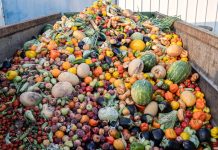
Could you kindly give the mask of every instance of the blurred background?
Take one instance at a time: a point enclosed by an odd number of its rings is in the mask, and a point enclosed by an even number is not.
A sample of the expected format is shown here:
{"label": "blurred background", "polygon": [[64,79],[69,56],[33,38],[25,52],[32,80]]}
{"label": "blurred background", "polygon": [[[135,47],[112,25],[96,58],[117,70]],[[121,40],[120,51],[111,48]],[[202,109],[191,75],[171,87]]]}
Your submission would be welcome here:
{"label": "blurred background", "polygon": [[[142,11],[144,12],[157,11],[164,14],[173,16],[177,16],[181,17],[181,19],[194,25],[198,25],[205,26],[210,29],[214,33],[218,34],[217,16],[218,12],[218,0],[115,0],[113,1],[123,8],[127,8],[136,11]],[[86,7],[92,4],[95,0],[36,0],[0,0],[0,26],[8,25],[39,17],[61,12],[77,12],[81,11]]]}

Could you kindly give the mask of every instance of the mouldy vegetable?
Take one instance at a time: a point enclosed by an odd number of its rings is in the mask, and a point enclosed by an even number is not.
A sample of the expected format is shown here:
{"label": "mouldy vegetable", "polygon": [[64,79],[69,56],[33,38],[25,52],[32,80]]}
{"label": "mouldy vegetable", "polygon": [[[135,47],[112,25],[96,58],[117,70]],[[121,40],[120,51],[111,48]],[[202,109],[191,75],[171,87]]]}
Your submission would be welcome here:
{"label": "mouldy vegetable", "polygon": [[112,107],[103,107],[105,108],[101,108],[98,112],[98,116],[100,120],[109,121],[116,121],[118,119],[118,115],[119,115],[116,109]]}
{"label": "mouldy vegetable", "polygon": [[131,61],[128,66],[128,72],[130,76],[135,75],[133,74],[138,74],[142,72],[144,67],[143,61],[139,59],[135,59]]}
{"label": "mouldy vegetable", "polygon": [[140,32],[136,32],[132,34],[131,37],[132,40],[143,40],[143,34],[139,33]]}
{"label": "mouldy vegetable", "polygon": [[68,82],[72,84],[74,86],[78,84],[79,82],[79,78],[74,74],[68,72],[64,72],[62,73],[58,76],[58,80],[61,82]]}
{"label": "mouldy vegetable", "polygon": [[51,118],[53,116],[54,108],[48,106],[48,104],[43,104],[41,114],[46,118]]}
{"label": "mouldy vegetable", "polygon": [[151,73],[153,74],[156,79],[161,79],[165,78],[166,74],[166,72],[165,68],[161,65],[157,65],[155,66],[151,69]]}
{"label": "mouldy vegetable", "polygon": [[74,89],[71,84],[72,83],[66,82],[60,82],[56,83],[52,88],[52,92],[51,90],[53,96],[56,98],[68,96],[70,96],[74,90]]}
{"label": "mouldy vegetable", "polygon": [[25,106],[32,106],[36,105],[42,100],[42,96],[39,94],[35,92],[25,92],[21,94],[20,97],[20,102]]}

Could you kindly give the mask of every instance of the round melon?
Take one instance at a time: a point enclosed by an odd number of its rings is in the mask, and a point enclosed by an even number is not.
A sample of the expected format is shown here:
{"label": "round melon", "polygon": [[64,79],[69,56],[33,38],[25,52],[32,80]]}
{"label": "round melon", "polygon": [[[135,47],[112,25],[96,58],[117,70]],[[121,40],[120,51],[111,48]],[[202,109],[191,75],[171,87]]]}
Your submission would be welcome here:
{"label": "round melon", "polygon": [[150,103],[152,99],[152,97],[153,91],[152,86],[150,82],[146,80],[138,80],[132,85],[131,90],[131,95],[134,102],[139,105],[146,105]]}
{"label": "round melon", "polygon": [[131,40],[130,47],[131,49],[137,51],[143,51],[145,49],[146,45],[142,40],[133,40],[132,42]]}
{"label": "round melon", "polygon": [[148,54],[144,54],[141,58],[142,62],[143,60],[144,66],[144,70],[142,71],[147,72],[148,72],[157,64],[157,60],[155,55],[151,53],[146,53]]}
{"label": "round melon", "polygon": [[179,83],[183,81],[190,75],[191,71],[191,67],[189,63],[182,61],[177,61],[173,63],[170,67],[167,72],[167,79],[168,79],[174,82],[175,83]]}
{"label": "round melon", "polygon": [[139,32],[136,32],[132,34],[131,37],[132,40],[143,40],[143,34]]}

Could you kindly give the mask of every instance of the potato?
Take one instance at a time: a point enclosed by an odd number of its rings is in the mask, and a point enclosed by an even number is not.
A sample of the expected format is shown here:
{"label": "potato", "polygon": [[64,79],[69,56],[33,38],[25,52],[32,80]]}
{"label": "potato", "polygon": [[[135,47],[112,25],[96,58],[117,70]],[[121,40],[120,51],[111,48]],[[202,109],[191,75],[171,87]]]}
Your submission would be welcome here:
{"label": "potato", "polygon": [[21,94],[20,97],[20,102],[25,106],[32,106],[36,105],[42,100],[42,96],[39,94],[35,92],[25,92]]}
{"label": "potato", "polygon": [[89,65],[88,65],[84,63],[80,64],[77,68],[77,74],[80,78],[84,78],[88,76],[89,76],[90,72],[90,68]]}
{"label": "potato", "polygon": [[157,102],[153,101],[151,102],[145,107],[144,114],[149,114],[153,116],[156,116],[158,112],[158,106]]}
{"label": "potato", "polygon": [[53,87],[51,93],[52,91],[52,96],[56,98],[64,97],[66,96],[70,96],[74,90],[74,89],[71,83],[67,82],[60,82],[56,83]]}
{"label": "potato", "polygon": [[69,72],[65,72],[61,73],[58,77],[58,80],[61,82],[65,82],[65,81],[70,83],[74,86],[78,84],[79,83],[79,79],[76,75]]}

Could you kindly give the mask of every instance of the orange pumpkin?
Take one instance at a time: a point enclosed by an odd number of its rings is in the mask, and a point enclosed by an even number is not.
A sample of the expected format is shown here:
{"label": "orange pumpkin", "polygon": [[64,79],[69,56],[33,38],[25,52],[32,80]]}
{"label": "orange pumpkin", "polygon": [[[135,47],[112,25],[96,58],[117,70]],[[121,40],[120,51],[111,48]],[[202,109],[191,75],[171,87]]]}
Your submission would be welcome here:
{"label": "orange pumpkin", "polygon": [[92,77],[88,76],[86,77],[85,77],[84,81],[87,85],[88,84],[92,81]]}
{"label": "orange pumpkin", "polygon": [[93,127],[97,126],[98,125],[98,121],[93,119],[90,119],[89,121],[89,125]]}
{"label": "orange pumpkin", "polygon": [[170,102],[171,100],[172,102],[174,98],[172,93],[168,91],[165,93],[165,99]]}
{"label": "orange pumpkin", "polygon": [[177,136],[174,130],[175,129],[169,128],[165,130],[165,135],[167,139],[171,140],[176,139]]}
{"label": "orange pumpkin", "polygon": [[57,49],[57,45],[55,41],[51,40],[47,46],[47,49],[52,50],[53,50]]}
{"label": "orange pumpkin", "polygon": [[94,70],[93,74],[97,77],[98,77],[103,73],[103,69],[99,66]]}
{"label": "orange pumpkin", "polygon": [[71,68],[71,64],[70,63],[66,61],[66,63],[65,61],[62,65],[62,68],[65,70],[69,70],[67,69]]}
{"label": "orange pumpkin", "polygon": [[50,53],[50,58],[55,59],[60,56],[60,52],[56,50],[51,50]]}
{"label": "orange pumpkin", "polygon": [[51,71],[51,72],[53,76],[54,77],[58,77],[60,75],[61,71],[58,69],[54,69],[52,70]]}
{"label": "orange pumpkin", "polygon": [[64,136],[64,132],[60,130],[59,130],[55,132],[55,136],[60,139]]}
{"label": "orange pumpkin", "polygon": [[179,88],[177,84],[171,84],[169,88],[169,91],[172,93],[176,93],[177,92]]}

